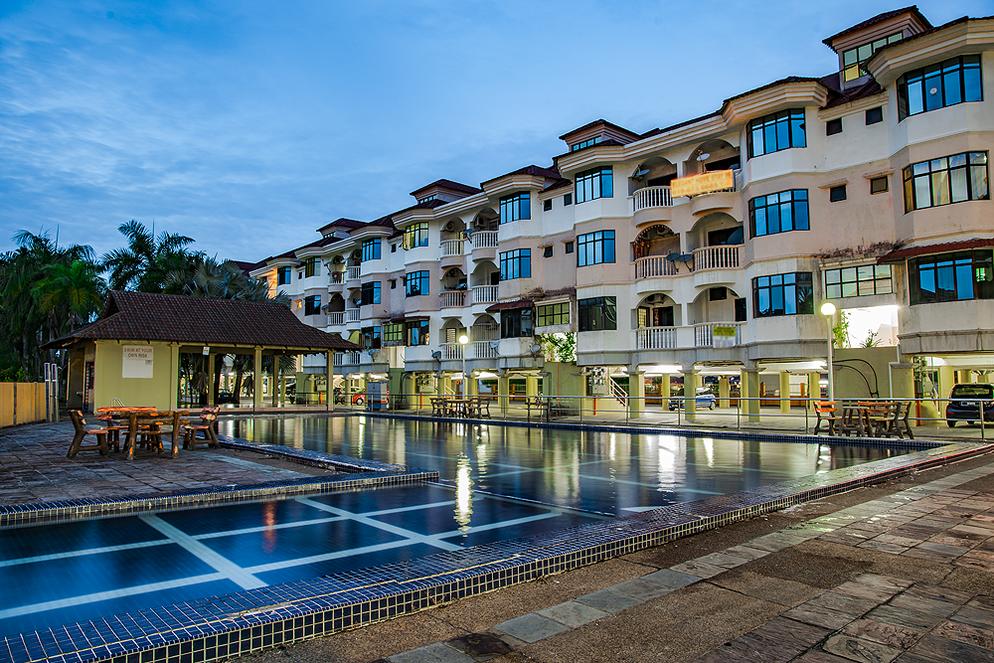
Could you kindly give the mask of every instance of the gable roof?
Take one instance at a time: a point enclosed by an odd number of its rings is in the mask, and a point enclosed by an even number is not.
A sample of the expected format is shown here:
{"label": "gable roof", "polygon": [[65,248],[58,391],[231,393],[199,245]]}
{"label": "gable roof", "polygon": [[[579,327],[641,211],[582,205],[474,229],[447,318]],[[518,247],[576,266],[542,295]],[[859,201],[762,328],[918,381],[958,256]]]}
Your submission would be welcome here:
{"label": "gable roof", "polygon": [[452,192],[470,195],[481,192],[479,188],[464,184],[448,179],[442,178],[421,187],[409,193],[416,198],[431,189],[436,188]]}
{"label": "gable roof", "polygon": [[101,340],[157,341],[226,346],[236,345],[317,350],[357,350],[358,346],[336,335],[323,332],[300,321],[288,306],[272,302],[206,298],[124,291],[111,291],[99,320],[49,344],[49,347],[67,347],[76,341]]}
{"label": "gable roof", "polygon": [[926,29],[933,27],[930,21],[921,13],[916,4],[880,13],[861,22],[847,28],[823,40],[824,44],[831,47],[832,43],[838,39],[849,34],[866,29],[876,24],[905,13],[910,13],[923,24]]}

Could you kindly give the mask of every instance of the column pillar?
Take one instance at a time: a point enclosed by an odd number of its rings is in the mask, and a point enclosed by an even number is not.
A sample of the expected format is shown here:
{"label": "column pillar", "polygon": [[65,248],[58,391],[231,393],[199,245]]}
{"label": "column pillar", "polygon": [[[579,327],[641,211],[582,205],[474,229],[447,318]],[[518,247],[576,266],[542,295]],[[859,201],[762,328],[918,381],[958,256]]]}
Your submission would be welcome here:
{"label": "column pillar", "polygon": [[509,393],[509,375],[506,371],[502,371],[498,377],[498,405],[501,413],[506,414],[508,409]]}
{"label": "column pillar", "polygon": [[660,395],[664,411],[668,409],[669,405],[668,401],[671,395],[671,380],[672,376],[669,374],[664,374],[661,376],[660,391]]}
{"label": "column pillar", "polygon": [[254,350],[253,360],[253,406],[256,410],[261,407],[263,403],[263,397],[262,348],[257,346]]}
{"label": "column pillar", "polygon": [[630,418],[638,418],[643,414],[645,405],[645,374],[642,372],[635,371],[629,373],[628,394],[628,413]]}
{"label": "column pillar", "polygon": [[334,396],[334,381],[335,377],[334,370],[334,359],[335,353],[333,349],[326,351],[326,387],[325,402],[327,411],[331,411],[335,409]]}
{"label": "column pillar", "polygon": [[526,396],[530,398],[538,396],[538,376],[528,374],[525,379],[526,381]]}
{"label": "column pillar", "polygon": [[790,398],[790,374],[786,371],[781,371],[779,374],[780,413],[789,414],[791,405]]}
{"label": "column pillar", "polygon": [[718,406],[721,408],[726,408],[730,407],[730,385],[728,376],[723,375],[719,376],[718,385]]}
{"label": "column pillar", "polygon": [[272,357],[273,366],[272,366],[270,386],[271,390],[271,398],[272,406],[276,408],[279,404],[279,391],[280,393],[279,385],[281,374],[281,354],[275,352]]}
{"label": "column pillar", "polygon": [[216,405],[216,387],[215,389],[216,355],[212,352],[210,352],[207,357],[208,392],[208,406],[212,407]]}
{"label": "column pillar", "polygon": [[699,374],[694,370],[684,371],[684,404],[687,421],[693,421],[696,417],[696,395],[699,384]]}
{"label": "column pillar", "polygon": [[180,361],[179,344],[170,344],[169,348],[170,352],[170,368],[168,406],[169,411],[178,409],[179,384],[179,367]]}
{"label": "column pillar", "polygon": [[745,397],[749,399],[745,401],[742,409],[746,412],[748,421],[752,423],[756,423],[760,421],[760,404],[759,400],[760,394],[760,376],[758,370],[743,370],[741,374],[741,381],[742,391]]}
{"label": "column pillar", "polygon": [[821,400],[821,389],[820,382],[821,374],[818,372],[809,372],[807,375],[807,396],[809,400]]}
{"label": "column pillar", "polygon": [[466,381],[467,388],[466,392],[469,397],[475,397],[479,395],[479,386],[478,379],[472,376],[473,370],[467,370],[467,374],[464,378]]}

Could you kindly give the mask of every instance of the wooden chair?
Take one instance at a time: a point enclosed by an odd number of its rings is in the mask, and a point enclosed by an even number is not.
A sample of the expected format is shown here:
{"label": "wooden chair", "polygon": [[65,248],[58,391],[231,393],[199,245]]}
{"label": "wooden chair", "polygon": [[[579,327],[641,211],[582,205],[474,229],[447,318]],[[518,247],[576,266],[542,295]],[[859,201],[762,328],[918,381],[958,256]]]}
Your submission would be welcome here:
{"label": "wooden chair", "polygon": [[431,408],[432,412],[432,416],[445,416],[446,404],[444,398],[436,397],[432,397],[430,400]]}
{"label": "wooden chair", "polygon": [[[111,444],[118,448],[119,442],[110,440],[111,433],[117,431],[112,431],[107,427],[89,428],[81,410],[75,409],[69,411],[70,418],[73,424],[75,433],[67,454],[67,458],[73,458],[81,451],[98,450],[101,456],[106,454]],[[87,435],[95,436],[96,444],[91,446],[83,446],[83,442]]]}
{"label": "wooden chair", "polygon": [[215,428],[219,410],[219,408],[206,408],[201,411],[199,422],[193,423],[188,423],[183,426],[184,436],[184,448],[191,449],[195,448],[198,440],[197,434],[201,432],[204,436],[200,439],[206,442],[209,448],[216,448],[219,444]]}
{"label": "wooden chair", "polygon": [[491,418],[490,407],[491,399],[488,397],[476,397],[476,416],[482,418]]}
{"label": "wooden chair", "polygon": [[837,435],[843,419],[839,413],[835,402],[831,401],[816,401],[813,406],[817,418],[814,433],[816,435],[820,433],[823,423],[826,427],[826,433],[830,435]]}

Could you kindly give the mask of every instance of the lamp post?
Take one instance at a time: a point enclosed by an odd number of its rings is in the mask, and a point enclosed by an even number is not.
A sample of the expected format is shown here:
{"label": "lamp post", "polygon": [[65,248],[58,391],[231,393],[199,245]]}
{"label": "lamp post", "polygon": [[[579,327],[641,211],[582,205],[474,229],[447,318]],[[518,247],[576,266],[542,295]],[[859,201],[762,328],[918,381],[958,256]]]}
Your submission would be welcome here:
{"label": "lamp post", "polygon": [[824,302],[820,308],[820,312],[828,319],[828,361],[828,397],[830,401],[835,401],[834,382],[833,354],[834,338],[834,325],[835,315],[837,310],[835,305],[831,302]]}
{"label": "lamp post", "polygon": [[462,395],[464,398],[468,396],[468,381],[469,377],[466,371],[466,350],[469,340],[468,334],[461,334],[458,338],[458,342],[461,346],[462,366],[462,372],[463,376],[462,383]]}

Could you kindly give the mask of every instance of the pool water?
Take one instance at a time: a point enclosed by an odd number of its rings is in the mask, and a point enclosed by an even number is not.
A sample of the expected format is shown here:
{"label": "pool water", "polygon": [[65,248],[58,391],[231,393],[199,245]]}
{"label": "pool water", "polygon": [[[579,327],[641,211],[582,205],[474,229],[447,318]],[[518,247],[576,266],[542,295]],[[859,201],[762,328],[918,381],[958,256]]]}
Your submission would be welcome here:
{"label": "pool water", "polygon": [[440,484],[402,486],[339,494],[306,496],[0,529],[0,635],[7,635],[294,580],[404,560],[488,542],[538,534],[656,506],[734,492],[906,452],[902,450],[830,444],[809,444],[723,440],[665,435],[548,430],[359,417],[311,416],[222,420],[220,432],[253,441],[281,444],[440,471]]}

